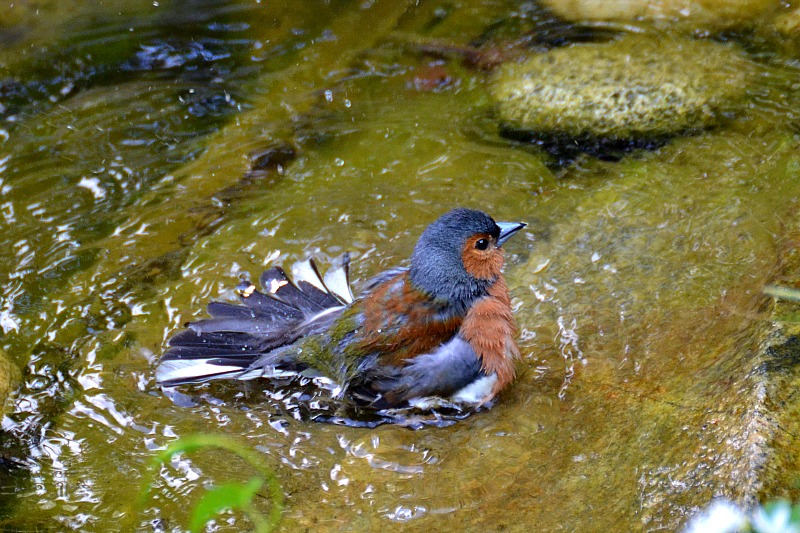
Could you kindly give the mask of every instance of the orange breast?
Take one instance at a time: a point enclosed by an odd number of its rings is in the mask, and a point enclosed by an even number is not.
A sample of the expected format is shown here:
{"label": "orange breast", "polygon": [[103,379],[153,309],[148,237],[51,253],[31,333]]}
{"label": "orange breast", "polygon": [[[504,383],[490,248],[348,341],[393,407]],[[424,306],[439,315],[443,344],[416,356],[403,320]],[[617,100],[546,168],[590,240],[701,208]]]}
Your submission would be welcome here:
{"label": "orange breast", "polygon": [[469,311],[462,324],[461,335],[471,346],[481,359],[483,371],[488,374],[497,373],[498,380],[494,387],[493,396],[513,381],[515,374],[515,364],[519,356],[519,350],[515,340],[517,330],[506,283],[501,274],[489,290],[489,295],[475,303]]}

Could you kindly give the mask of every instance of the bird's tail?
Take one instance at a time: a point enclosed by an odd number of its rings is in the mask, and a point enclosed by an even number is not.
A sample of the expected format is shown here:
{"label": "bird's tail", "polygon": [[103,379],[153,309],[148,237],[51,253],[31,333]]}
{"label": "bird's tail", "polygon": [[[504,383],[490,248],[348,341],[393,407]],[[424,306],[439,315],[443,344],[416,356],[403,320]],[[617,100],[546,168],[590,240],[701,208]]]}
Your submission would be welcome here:
{"label": "bird's tail", "polygon": [[[168,348],[161,358],[156,369],[156,380],[160,385],[168,387],[217,379],[250,379],[264,375],[279,376],[298,369],[292,367],[291,360],[281,360],[280,348],[292,343],[303,336],[323,331],[347,304],[353,301],[349,280],[349,254],[345,254],[336,259],[323,277],[313,259],[295,265],[293,282],[279,266],[266,271],[259,277],[263,293],[249,282],[244,282],[235,289],[243,305],[212,301],[207,307],[211,318],[189,323],[187,329],[175,334],[168,342]],[[260,360],[257,368],[252,365],[256,360]],[[274,361],[269,358],[274,353]]]}

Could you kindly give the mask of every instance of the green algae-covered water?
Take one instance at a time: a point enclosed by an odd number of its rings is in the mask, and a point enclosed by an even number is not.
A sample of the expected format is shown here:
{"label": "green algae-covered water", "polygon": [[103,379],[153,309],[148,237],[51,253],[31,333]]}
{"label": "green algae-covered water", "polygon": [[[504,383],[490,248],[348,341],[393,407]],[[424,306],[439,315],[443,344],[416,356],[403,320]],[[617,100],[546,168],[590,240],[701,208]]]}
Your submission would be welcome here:
{"label": "green algae-covered water", "polygon": [[[490,96],[492,73],[469,66],[454,47],[517,48],[510,56],[545,53],[549,46],[570,46],[567,25],[533,2],[272,2],[201,0],[190,2],[23,3],[0,7],[0,392],[8,395],[3,418],[0,523],[3,530],[180,531],[188,524],[187,509],[211,485],[248,478],[250,468],[223,453],[211,452],[177,458],[158,470],[150,501],[140,509],[133,505],[154,454],[182,436],[200,433],[235,436],[272,466],[286,496],[284,530],[617,530],[674,531],[718,495],[747,505],[779,496],[799,499],[798,385],[797,308],[763,295],[765,284],[798,284],[800,169],[797,100],[800,95],[800,38],[776,21],[793,13],[780,11],[719,35],[703,30],[685,38],[712,38],[739,50],[753,78],[741,102],[714,121],[713,127],[608,158],[504,138]],[[492,408],[445,428],[348,428],[305,421],[263,382],[186,388],[184,401],[173,402],[154,384],[153,365],[171,331],[199,316],[210,299],[229,299],[240,275],[314,256],[323,262],[349,249],[356,287],[385,268],[404,263],[424,226],[454,205],[484,209],[497,219],[526,221],[528,232],[508,245],[507,275],[521,332],[519,378]],[[215,531],[239,531],[251,527],[245,516],[232,512],[215,520]],[[664,33],[643,23],[625,31]],[[431,41],[448,53],[422,53]],[[269,510],[266,495],[255,504]]]}

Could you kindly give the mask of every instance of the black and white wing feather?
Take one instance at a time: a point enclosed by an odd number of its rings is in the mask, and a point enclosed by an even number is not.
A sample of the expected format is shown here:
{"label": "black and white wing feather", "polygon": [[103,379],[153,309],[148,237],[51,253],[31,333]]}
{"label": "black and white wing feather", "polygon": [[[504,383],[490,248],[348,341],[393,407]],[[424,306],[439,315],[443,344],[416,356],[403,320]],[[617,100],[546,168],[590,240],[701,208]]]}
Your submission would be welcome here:
{"label": "black and white wing feather", "polygon": [[[168,342],[168,348],[161,358],[156,369],[157,383],[168,387],[217,379],[249,379],[262,376],[279,376],[293,373],[301,369],[289,358],[281,357],[281,348],[295,342],[300,337],[324,331],[353,299],[349,281],[349,253],[337,258],[323,278],[314,260],[309,260],[294,267],[294,282],[280,266],[267,270],[260,276],[261,292],[250,282],[242,282],[236,290],[241,303],[211,302],[208,306],[209,318],[190,323],[186,329],[173,336]],[[274,362],[270,365],[261,364],[251,370],[254,360],[266,361],[274,353]]]}

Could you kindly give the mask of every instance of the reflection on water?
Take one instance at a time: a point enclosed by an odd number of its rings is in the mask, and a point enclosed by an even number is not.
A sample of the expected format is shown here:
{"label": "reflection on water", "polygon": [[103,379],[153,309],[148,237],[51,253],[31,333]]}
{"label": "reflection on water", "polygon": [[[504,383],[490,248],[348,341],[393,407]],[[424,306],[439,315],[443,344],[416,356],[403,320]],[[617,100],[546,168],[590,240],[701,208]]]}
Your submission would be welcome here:
{"label": "reflection on water", "polygon": [[[8,530],[109,530],[115,525],[174,532],[185,525],[185,510],[210,484],[246,479],[248,468],[219,453],[179,456],[159,470],[150,504],[137,512],[132,503],[153,453],[177,438],[202,431],[236,436],[272,463],[287,495],[286,529],[347,530],[456,528],[491,530],[535,524],[541,529],[674,529],[715,494],[750,502],[761,486],[774,426],[763,415],[772,409],[761,357],[769,309],[760,287],[785,271],[799,192],[796,43],[764,28],[726,35],[747,50],[759,77],[743,106],[723,126],[609,163],[585,155],[561,163],[535,146],[504,139],[498,133],[486,89],[489,75],[462,62],[458,54],[427,55],[402,40],[409,36],[468,44],[504,43],[542,26],[549,35],[520,41],[550,46],[567,44],[550,15],[533,5],[497,1],[454,5],[332,2],[246,3],[208,0],[176,5],[41,6],[41,15],[21,11],[0,24],[0,348],[24,373],[4,419],[1,523]],[[519,379],[494,407],[447,426],[413,431],[400,427],[356,428],[311,422],[299,406],[303,388],[264,391],[264,382],[197,386],[170,398],[155,387],[151,368],[170,332],[200,315],[209,299],[228,299],[240,276],[315,255],[323,261],[350,249],[356,282],[403,262],[426,224],[455,204],[482,208],[497,218],[529,221],[528,239],[508,244],[507,274],[520,327],[523,356]],[[220,515],[214,527],[230,532],[250,526],[236,513]]]}

